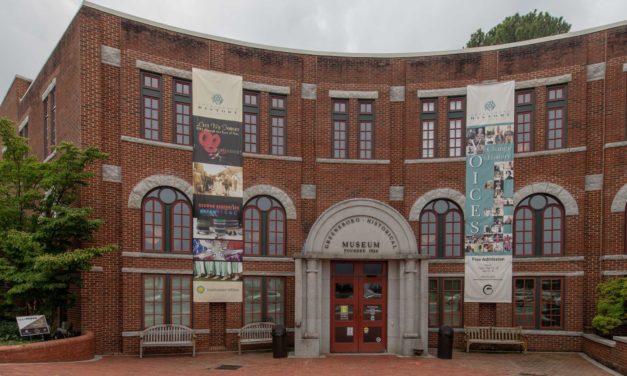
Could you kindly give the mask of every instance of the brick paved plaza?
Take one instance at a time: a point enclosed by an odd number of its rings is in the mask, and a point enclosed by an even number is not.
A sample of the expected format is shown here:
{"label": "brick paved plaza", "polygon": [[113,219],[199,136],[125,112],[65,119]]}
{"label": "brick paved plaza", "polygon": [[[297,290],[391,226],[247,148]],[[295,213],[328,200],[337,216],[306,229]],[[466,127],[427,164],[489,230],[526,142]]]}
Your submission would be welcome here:
{"label": "brick paved plaza", "polygon": [[[349,356],[341,355],[310,359],[291,358],[285,359],[273,359],[270,352],[252,352],[239,356],[235,353],[223,352],[198,355],[195,359],[190,356],[149,356],[143,359],[132,356],[106,356],[100,360],[75,363],[52,364],[0,365],[0,376],[32,375],[63,376],[114,375],[223,375],[282,375],[344,375],[375,376],[394,375],[419,375],[423,376],[468,375],[490,376],[495,375],[536,376],[580,376],[612,375],[585,360],[577,353],[470,353],[454,352],[454,360],[442,360],[435,357],[428,358],[385,356]],[[220,365],[237,365],[242,367],[236,370],[217,370]]]}

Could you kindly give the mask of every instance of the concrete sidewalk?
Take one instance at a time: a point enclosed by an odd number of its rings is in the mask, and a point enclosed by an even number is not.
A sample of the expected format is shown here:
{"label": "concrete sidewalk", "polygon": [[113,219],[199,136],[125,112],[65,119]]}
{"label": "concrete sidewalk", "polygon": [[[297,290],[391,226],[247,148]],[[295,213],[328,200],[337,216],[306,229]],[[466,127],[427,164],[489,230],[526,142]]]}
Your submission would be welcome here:
{"label": "concrete sidewalk", "polygon": [[[133,356],[106,356],[99,360],[75,363],[57,363],[16,365],[0,364],[0,376],[24,375],[67,376],[114,375],[244,375],[267,376],[308,375],[317,376],[336,375],[340,376],[355,375],[363,376],[406,375],[436,376],[457,375],[489,376],[494,375],[537,376],[598,376],[611,374],[592,364],[577,353],[471,353],[455,352],[452,360],[419,357],[403,358],[387,355],[331,355],[323,358],[309,359],[292,358],[284,359],[273,359],[270,352],[251,352],[240,356],[231,352],[201,354],[193,358],[189,355],[163,356],[148,356],[143,359]],[[234,370],[218,370],[218,366],[242,366]]]}

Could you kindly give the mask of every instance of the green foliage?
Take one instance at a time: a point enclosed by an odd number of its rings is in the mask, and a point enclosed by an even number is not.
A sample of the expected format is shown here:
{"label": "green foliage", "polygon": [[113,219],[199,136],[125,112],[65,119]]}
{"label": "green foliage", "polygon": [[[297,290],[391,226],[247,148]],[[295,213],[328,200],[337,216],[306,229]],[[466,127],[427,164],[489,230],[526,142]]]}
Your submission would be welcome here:
{"label": "green foliage", "polygon": [[106,159],[106,155],[95,148],[80,149],[69,143],[63,143],[56,147],[56,158],[45,163],[38,161],[31,153],[25,139],[15,134],[15,125],[8,120],[0,118],[0,141],[6,148],[0,161],[0,286],[0,315],[10,319],[17,315],[45,314],[51,318],[61,308],[67,308],[74,302],[72,287],[80,285],[80,271],[90,270],[90,260],[113,250],[113,246],[81,248],[82,244],[91,242],[93,233],[103,224],[101,220],[92,218],[92,209],[79,207],[79,190],[88,184],[88,179],[95,175],[87,169],[98,160]]}
{"label": "green foliage", "polygon": [[517,13],[507,18],[486,33],[479,29],[471,35],[470,39],[467,43],[466,47],[476,47],[494,45],[521,41],[564,33],[570,31],[571,25],[566,22],[562,17],[553,17],[547,12],[539,12],[534,11],[522,16]]}
{"label": "green foliage", "polygon": [[592,324],[594,328],[604,335],[609,335],[611,331],[622,324],[623,320],[627,319],[627,278],[617,278],[601,283],[597,286],[598,297],[597,306],[597,314],[593,319]]}
{"label": "green foliage", "polygon": [[17,323],[14,321],[0,320],[0,342],[11,341],[18,341],[22,340],[18,328]]}

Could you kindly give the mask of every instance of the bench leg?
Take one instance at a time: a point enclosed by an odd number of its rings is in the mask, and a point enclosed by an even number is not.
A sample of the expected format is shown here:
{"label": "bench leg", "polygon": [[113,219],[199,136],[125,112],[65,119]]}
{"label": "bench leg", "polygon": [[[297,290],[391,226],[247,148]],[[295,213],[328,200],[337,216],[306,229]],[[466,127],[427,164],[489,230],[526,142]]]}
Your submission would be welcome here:
{"label": "bench leg", "polygon": [[140,345],[140,360],[143,356],[143,346]]}
{"label": "bench leg", "polygon": [[195,341],[193,344],[193,357],[195,357]]}
{"label": "bench leg", "polygon": [[242,341],[238,342],[238,354],[241,355],[241,342]]}

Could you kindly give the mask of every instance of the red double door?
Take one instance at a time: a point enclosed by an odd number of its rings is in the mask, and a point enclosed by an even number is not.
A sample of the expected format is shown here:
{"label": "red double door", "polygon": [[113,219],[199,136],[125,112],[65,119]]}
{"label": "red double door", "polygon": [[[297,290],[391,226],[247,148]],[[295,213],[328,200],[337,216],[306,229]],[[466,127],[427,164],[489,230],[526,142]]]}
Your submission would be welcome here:
{"label": "red double door", "polygon": [[386,352],[386,335],[387,323],[386,319],[387,303],[387,275],[385,262],[367,262],[337,261],[331,263],[331,352],[343,352],[348,353],[365,352]]}

